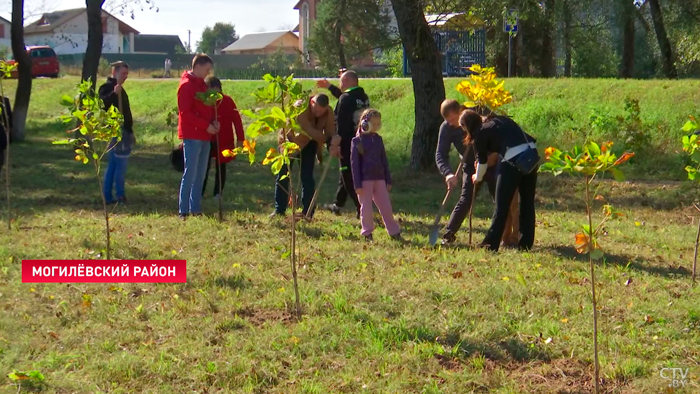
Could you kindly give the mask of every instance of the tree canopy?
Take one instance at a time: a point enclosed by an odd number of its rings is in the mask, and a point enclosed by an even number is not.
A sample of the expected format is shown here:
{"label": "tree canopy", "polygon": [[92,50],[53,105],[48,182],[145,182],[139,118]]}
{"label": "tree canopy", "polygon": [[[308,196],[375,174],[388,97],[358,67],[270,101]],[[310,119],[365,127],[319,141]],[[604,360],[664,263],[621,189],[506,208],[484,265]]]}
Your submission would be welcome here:
{"label": "tree canopy", "polygon": [[197,52],[202,53],[214,54],[216,50],[220,50],[238,40],[238,36],[236,33],[234,24],[222,22],[217,22],[214,26],[205,28],[202,34],[201,40],[197,42]]}

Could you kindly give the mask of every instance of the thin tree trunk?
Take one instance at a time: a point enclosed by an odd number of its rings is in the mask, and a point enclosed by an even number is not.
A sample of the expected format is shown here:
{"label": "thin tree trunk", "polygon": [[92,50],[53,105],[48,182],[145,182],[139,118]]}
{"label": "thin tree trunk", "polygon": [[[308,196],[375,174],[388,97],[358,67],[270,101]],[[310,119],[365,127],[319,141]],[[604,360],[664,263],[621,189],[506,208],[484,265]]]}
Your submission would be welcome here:
{"label": "thin tree trunk", "polygon": [[564,77],[572,77],[572,46],[571,41],[572,17],[571,10],[569,2],[571,0],[563,0],[564,26],[563,36],[564,42],[564,51],[565,55],[564,70]]}
{"label": "thin tree trunk", "polygon": [[301,312],[300,299],[298,287],[297,267],[296,260],[296,222],[295,203],[296,197],[294,193],[292,174],[291,168],[288,169],[289,185],[289,192],[291,203],[290,207],[292,212],[291,219],[291,260],[293,279],[293,283],[295,294],[295,306],[297,319],[301,321]]}
{"label": "thin tree trunk", "polygon": [[599,385],[599,369],[598,346],[598,337],[597,320],[598,316],[597,311],[597,305],[595,285],[595,277],[594,262],[591,253],[593,252],[594,244],[594,239],[591,214],[589,186],[591,179],[588,175],[585,179],[586,181],[586,205],[588,220],[588,234],[586,234],[589,238],[589,259],[592,295],[593,317],[593,337],[594,345],[595,393],[599,394],[600,390]]}
{"label": "thin tree trunk", "polygon": [[406,50],[406,54],[411,71],[415,101],[415,126],[413,135],[410,165],[411,170],[430,169],[435,167],[434,155],[437,144],[438,130],[443,120],[440,114],[440,105],[445,97],[445,89],[442,75],[441,58],[432,33],[425,19],[421,0],[393,0],[392,6],[397,19],[400,36]]}
{"label": "thin tree trunk", "polygon": [[625,0],[625,5],[623,11],[624,24],[623,25],[623,45],[622,62],[620,72],[620,78],[634,78],[635,42],[635,23],[634,4],[630,1]]}
{"label": "thin tree trunk", "polygon": [[4,158],[0,159],[0,160],[4,160],[5,166],[6,203],[7,211],[7,225],[8,231],[11,230],[12,217],[10,189],[10,143],[9,145],[10,137],[10,122],[8,113],[9,109],[9,102],[5,102],[4,87],[2,82],[2,78],[0,78],[0,98],[3,102],[2,112],[2,116],[4,131],[6,135],[7,145]]}
{"label": "thin tree trunk", "polygon": [[28,53],[27,54],[24,38],[24,0],[12,0],[12,14],[11,35],[12,49],[13,55],[18,64],[18,81],[14,104],[13,119],[13,125],[8,142],[8,152],[10,142],[21,142],[25,140],[25,128],[32,87],[32,63]]}
{"label": "thin tree trunk", "polygon": [[102,199],[104,216],[105,220],[106,242],[106,259],[111,261],[111,233],[109,221],[109,212],[107,206],[106,198],[103,192],[103,188],[102,181],[100,174],[100,165],[96,160],[95,162],[96,176],[100,193]]}
{"label": "thin tree trunk", "polygon": [[88,42],[83,63],[82,76],[82,80],[90,80],[92,84],[92,88],[95,89],[100,57],[102,53],[103,37],[102,14],[102,6],[106,0],[86,0],[87,15],[88,23]]}
{"label": "thin tree trunk", "polygon": [[[696,238],[694,254],[694,258],[692,272],[692,281],[693,285],[695,284],[696,274],[697,262],[699,243],[700,245],[700,220],[699,220],[697,233]],[[696,204],[695,206],[696,209],[700,210]]]}
{"label": "thin tree trunk", "polygon": [[545,9],[543,29],[542,44],[541,63],[540,67],[541,71],[541,76],[545,78],[556,77],[556,66],[554,52],[555,52],[553,36],[554,34],[554,22],[555,0],[545,0]]}
{"label": "thin tree trunk", "polygon": [[666,78],[673,79],[677,78],[677,70],[675,66],[672,47],[666,30],[664,25],[662,11],[659,2],[661,0],[648,0],[649,2],[652,19],[659,46],[663,59],[663,73]]}

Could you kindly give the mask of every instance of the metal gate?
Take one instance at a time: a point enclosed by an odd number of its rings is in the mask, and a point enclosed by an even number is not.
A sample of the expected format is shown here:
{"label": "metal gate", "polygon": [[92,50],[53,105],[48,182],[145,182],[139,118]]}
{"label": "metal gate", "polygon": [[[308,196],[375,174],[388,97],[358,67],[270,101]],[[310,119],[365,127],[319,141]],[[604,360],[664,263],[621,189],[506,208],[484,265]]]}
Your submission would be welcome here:
{"label": "metal gate", "polygon": [[[441,55],[441,63],[443,76],[451,77],[456,76],[465,76],[471,74],[468,70],[474,63],[486,67],[485,50],[485,28],[481,28],[471,31],[434,31],[433,35],[439,51]],[[405,76],[410,76],[410,70],[406,51],[404,46],[403,55],[403,70]]]}

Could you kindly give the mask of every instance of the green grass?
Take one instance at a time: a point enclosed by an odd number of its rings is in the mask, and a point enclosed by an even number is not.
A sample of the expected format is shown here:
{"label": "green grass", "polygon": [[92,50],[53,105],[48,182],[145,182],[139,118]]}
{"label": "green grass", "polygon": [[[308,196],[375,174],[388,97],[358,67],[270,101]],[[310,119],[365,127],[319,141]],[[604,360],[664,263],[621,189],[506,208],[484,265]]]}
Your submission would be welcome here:
{"label": "green grass", "polygon": [[[13,370],[39,370],[45,375],[49,393],[488,393],[589,393],[592,373],[591,311],[587,261],[573,250],[574,234],[584,220],[581,188],[572,180],[542,175],[539,181],[536,248],[528,254],[509,251],[493,254],[467,249],[467,230],[461,231],[456,248],[427,249],[428,228],[445,189],[438,174],[412,174],[403,170],[410,151],[412,92],[409,81],[365,81],[371,98],[384,115],[386,139],[396,180],[391,198],[409,244],[398,245],[378,226],[373,246],[359,241],[359,223],[350,213],[339,217],[320,211],[315,221],[299,225],[300,285],[304,318],[298,323],[292,317],[294,296],[288,260],[281,257],[288,248],[288,223],[266,218],[272,210],[273,178],[268,169],[238,160],[231,165],[225,195],[226,222],[217,223],[215,203],[209,196],[203,206],[209,216],[181,222],[176,217],[178,174],[169,166],[165,111],[175,104],[175,82],[129,81],[140,144],[131,158],[127,183],[129,206],[117,206],[111,222],[116,259],[187,259],[188,284],[21,284],[21,259],[92,259],[103,255],[104,236],[100,216],[101,202],[88,167],[75,163],[71,150],[49,144],[63,132],[54,119],[59,110],[57,100],[76,80],[35,81],[27,142],[12,146],[13,201],[17,217],[12,231],[0,231],[0,392],[18,392],[4,375]],[[630,166],[635,181],[621,184],[603,183],[599,193],[628,216],[621,221],[608,224],[602,242],[607,259],[597,265],[601,366],[608,393],[663,393],[669,383],[658,375],[664,367],[690,368],[688,386],[675,394],[699,391],[700,290],[689,285],[697,215],[689,206],[700,193],[690,184],[660,181],[654,173],[644,173],[644,159]],[[582,137],[574,128],[587,128],[590,109],[602,95],[612,112],[622,112],[621,96],[633,95],[640,100],[644,122],[666,126],[653,136],[654,149],[680,161],[674,143],[687,113],[694,113],[699,93],[694,82],[543,81],[512,80],[516,101],[511,111],[539,140],[563,145]],[[481,193],[475,211],[475,240],[483,237],[493,205]],[[248,96],[258,82],[228,82],[225,87],[243,108],[254,104]],[[330,201],[337,177],[333,171],[322,188],[321,202]],[[682,167],[663,169],[673,179],[682,179]],[[655,156],[646,157],[650,163],[666,163]]]}

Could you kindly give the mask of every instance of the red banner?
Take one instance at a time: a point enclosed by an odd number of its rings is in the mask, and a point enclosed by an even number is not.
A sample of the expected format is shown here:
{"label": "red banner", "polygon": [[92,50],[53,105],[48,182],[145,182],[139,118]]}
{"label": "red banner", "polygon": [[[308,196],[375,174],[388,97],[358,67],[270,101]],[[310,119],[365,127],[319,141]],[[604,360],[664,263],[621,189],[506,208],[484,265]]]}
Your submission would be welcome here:
{"label": "red banner", "polygon": [[95,260],[22,260],[22,283],[186,283],[186,260],[109,260],[105,261]]}

